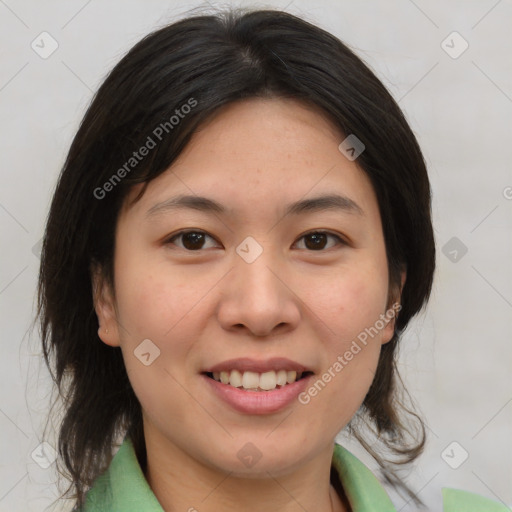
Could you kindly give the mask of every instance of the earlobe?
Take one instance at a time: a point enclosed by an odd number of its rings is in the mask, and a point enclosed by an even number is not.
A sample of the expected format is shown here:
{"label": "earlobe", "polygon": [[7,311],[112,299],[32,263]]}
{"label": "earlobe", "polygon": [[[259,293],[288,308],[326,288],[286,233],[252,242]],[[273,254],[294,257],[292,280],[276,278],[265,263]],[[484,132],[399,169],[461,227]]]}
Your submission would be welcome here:
{"label": "earlobe", "polygon": [[120,345],[116,310],[111,287],[105,278],[100,265],[91,265],[91,275],[94,307],[98,320],[98,337],[106,344],[115,347]]}
{"label": "earlobe", "polygon": [[401,281],[399,290],[394,293],[391,293],[389,297],[387,309],[385,313],[387,325],[383,329],[381,339],[381,343],[384,344],[390,341],[393,337],[395,333],[396,319],[399,314],[399,312],[402,308],[401,302],[402,292],[406,279],[406,271],[404,268],[401,272]]}

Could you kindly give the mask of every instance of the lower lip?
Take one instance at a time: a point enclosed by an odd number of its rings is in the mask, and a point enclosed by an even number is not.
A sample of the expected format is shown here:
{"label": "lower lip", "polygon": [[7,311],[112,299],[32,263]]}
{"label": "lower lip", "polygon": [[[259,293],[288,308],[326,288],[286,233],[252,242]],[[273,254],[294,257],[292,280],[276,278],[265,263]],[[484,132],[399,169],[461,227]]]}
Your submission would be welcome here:
{"label": "lower lip", "polygon": [[215,393],[225,402],[238,411],[247,414],[252,414],[261,415],[275,413],[285,408],[297,398],[299,394],[305,390],[312,375],[309,375],[293,383],[285,385],[284,387],[270,391],[249,391],[234,387],[217,381],[203,374],[202,376]]}

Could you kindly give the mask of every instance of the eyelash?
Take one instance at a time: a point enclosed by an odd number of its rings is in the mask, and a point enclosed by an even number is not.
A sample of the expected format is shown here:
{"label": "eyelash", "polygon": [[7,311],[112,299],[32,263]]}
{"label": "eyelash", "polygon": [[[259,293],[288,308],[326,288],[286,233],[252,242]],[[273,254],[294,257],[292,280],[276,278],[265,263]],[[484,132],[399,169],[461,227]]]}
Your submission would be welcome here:
{"label": "eyelash", "polygon": [[[164,242],[167,245],[175,245],[174,240],[184,235],[192,233],[204,234],[214,240],[216,239],[205,231],[198,229],[190,229],[188,230],[183,230],[176,233],[169,238]],[[340,237],[340,236],[328,231],[316,230],[305,233],[297,240],[301,240],[306,237],[312,235],[317,234],[321,234],[329,236],[337,239],[338,243],[337,245],[347,245],[347,242]],[[183,247],[178,247],[178,248],[191,253],[198,252],[202,252],[203,248],[196,250],[190,250]],[[326,249],[312,250],[307,251],[309,252],[324,252],[334,247],[330,247]]]}

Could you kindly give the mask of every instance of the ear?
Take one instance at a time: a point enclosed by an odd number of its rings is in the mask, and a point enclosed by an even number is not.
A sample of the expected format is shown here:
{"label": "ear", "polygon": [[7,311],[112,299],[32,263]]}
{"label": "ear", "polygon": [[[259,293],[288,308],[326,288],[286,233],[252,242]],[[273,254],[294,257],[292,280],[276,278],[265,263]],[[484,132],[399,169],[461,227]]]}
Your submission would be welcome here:
{"label": "ear", "polygon": [[401,272],[401,282],[398,290],[391,290],[389,295],[387,308],[383,319],[386,323],[386,324],[381,333],[381,343],[384,344],[391,340],[395,332],[396,318],[401,308],[401,295],[406,279],[406,271],[404,268]]}
{"label": "ear", "polygon": [[100,265],[96,264],[91,264],[91,275],[94,307],[98,320],[98,337],[106,344],[115,347],[120,345],[118,324],[114,296],[112,289],[108,282]]}

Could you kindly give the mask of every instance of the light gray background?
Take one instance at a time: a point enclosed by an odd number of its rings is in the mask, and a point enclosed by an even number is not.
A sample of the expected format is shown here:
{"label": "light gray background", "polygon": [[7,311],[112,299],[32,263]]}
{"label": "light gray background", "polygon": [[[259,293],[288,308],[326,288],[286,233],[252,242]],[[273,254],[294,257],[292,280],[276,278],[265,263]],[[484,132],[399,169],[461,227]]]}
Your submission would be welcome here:
{"label": "light gray background", "polygon": [[[408,480],[432,510],[441,510],[441,486],[469,489],[512,506],[512,268],[512,128],[512,4],[511,0],[433,1],[419,0],[327,1],[275,0],[265,4],[249,2],[240,4],[284,8],[328,29],[351,46],[372,67],[401,105],[425,153],[434,193],[433,211],[438,249],[438,268],[433,296],[427,311],[411,324],[404,339],[400,364],[405,380],[429,425],[429,442],[425,453],[413,467]],[[29,335],[39,261],[37,252],[52,191],[70,143],[88,103],[107,72],[133,44],[150,31],[180,17],[187,9],[206,4],[169,1],[30,1],[0,0],[0,139],[1,173],[0,214],[2,261],[0,268],[1,353],[0,432],[0,512],[43,511],[55,498],[55,464],[44,470],[30,455],[40,445],[50,389],[47,371],[42,365],[37,331]],[[469,48],[455,60],[440,45],[455,30],[469,43]],[[45,30],[58,42],[58,49],[45,60],[30,47]],[[442,249],[453,236],[469,249],[454,262],[453,246]],[[444,457],[456,466],[466,450],[470,457],[455,470],[440,455],[454,440],[459,444]],[[453,55],[462,49],[463,40],[452,37],[446,41]],[[398,511],[415,510],[402,497],[393,495]],[[368,465],[375,466],[363,450],[345,441]]]}

